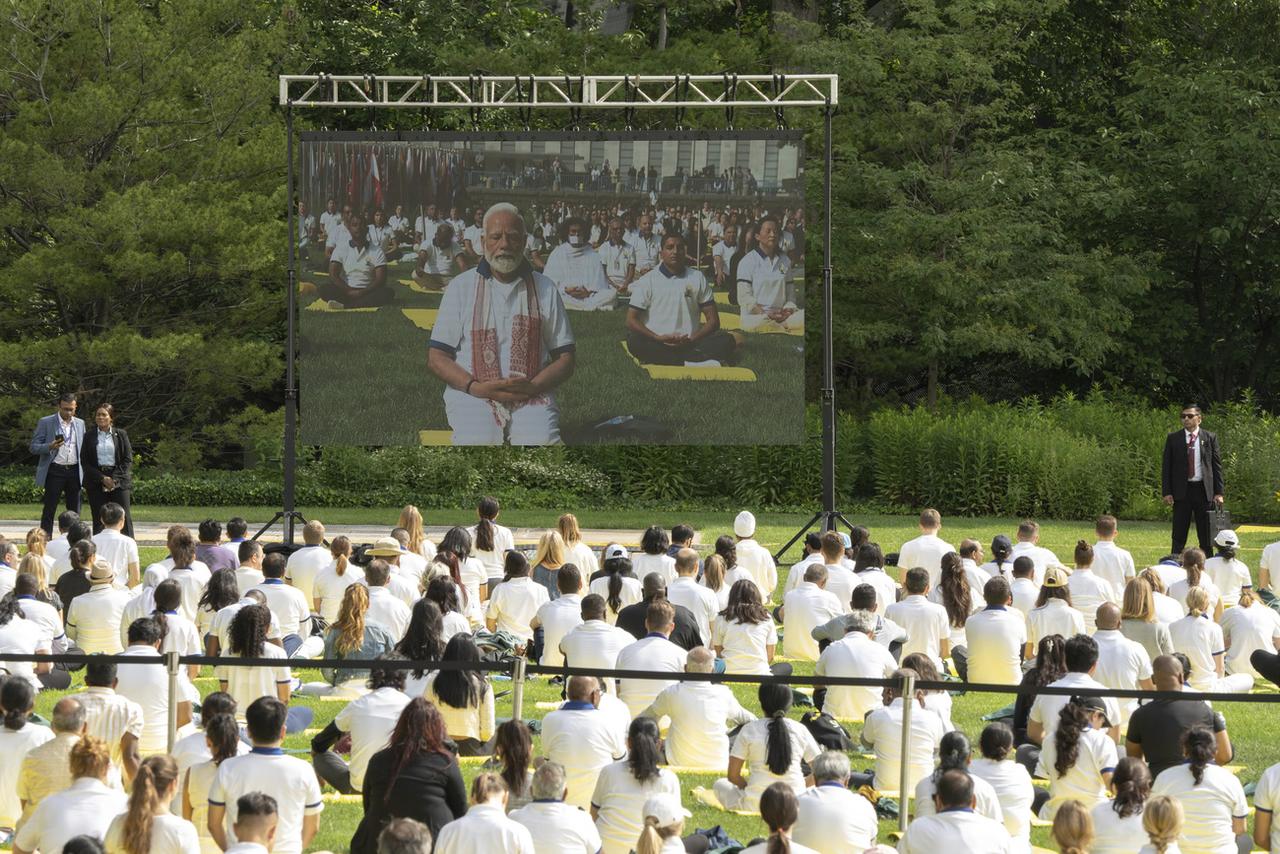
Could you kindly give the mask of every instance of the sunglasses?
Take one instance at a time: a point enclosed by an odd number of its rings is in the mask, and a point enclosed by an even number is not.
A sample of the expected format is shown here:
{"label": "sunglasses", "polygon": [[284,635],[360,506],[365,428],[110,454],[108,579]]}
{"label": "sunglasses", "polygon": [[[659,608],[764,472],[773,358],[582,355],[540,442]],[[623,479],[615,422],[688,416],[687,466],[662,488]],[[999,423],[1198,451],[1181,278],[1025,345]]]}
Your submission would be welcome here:
{"label": "sunglasses", "polygon": [[1182,413],[1181,416],[1182,419],[1188,419],[1198,417],[1199,413]]}

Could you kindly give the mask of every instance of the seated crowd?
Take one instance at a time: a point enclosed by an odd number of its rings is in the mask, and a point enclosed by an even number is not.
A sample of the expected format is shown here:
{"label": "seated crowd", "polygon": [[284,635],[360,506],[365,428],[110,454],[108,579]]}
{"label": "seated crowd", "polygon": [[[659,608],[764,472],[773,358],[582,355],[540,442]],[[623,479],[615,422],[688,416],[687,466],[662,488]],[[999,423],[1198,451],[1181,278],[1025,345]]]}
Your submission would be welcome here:
{"label": "seated crowd", "polygon": [[[1050,821],[1061,850],[1088,852],[1248,851],[1246,795],[1227,764],[1234,755],[1225,717],[1197,694],[1247,692],[1257,679],[1280,676],[1280,615],[1265,603],[1280,544],[1265,551],[1256,590],[1233,531],[1220,531],[1213,559],[1194,548],[1139,572],[1109,516],[1098,517],[1095,542],[1078,541],[1068,567],[1043,545],[1031,520],[984,548],[969,538],[955,548],[942,538],[939,513],[923,511],[919,535],[888,556],[866,528],[809,536],[784,581],[745,510],[703,559],[688,525],[647,529],[635,553],[615,542],[598,559],[570,513],[540,537],[531,556],[518,549],[494,499],[485,498],[473,526],[453,528],[432,544],[411,505],[388,536],[358,548],[312,520],[290,555],[247,538],[246,520],[204,521],[195,537],[182,525],[169,529],[166,559],[141,568],[136,544],[120,533],[123,510],[107,504],[102,534],[66,512],[52,542],[35,528],[22,550],[0,542],[0,652],[26,654],[69,651],[155,659],[168,652],[271,660],[271,666],[219,666],[216,690],[200,696],[197,665],[177,672],[177,741],[169,751],[169,675],[156,663],[89,662],[82,689],[57,700],[47,726],[31,719],[38,691],[71,686],[69,670],[10,661],[0,692],[0,823],[16,852],[303,852],[319,830],[325,787],[362,799],[363,815],[349,846],[353,852],[702,852],[711,840],[685,824],[681,772],[721,775],[692,796],[713,807],[760,814],[771,834],[746,852],[874,851],[879,833],[875,793],[901,795],[914,816],[899,851],[1029,852],[1033,819]],[[671,674],[673,678],[563,678],[563,701],[541,721],[539,743],[527,722],[497,718],[495,687],[477,665],[498,650],[544,665]],[[990,715],[975,744],[952,724],[952,696],[934,688],[902,693],[905,678],[1023,687],[1013,707]],[[818,684],[812,700],[825,715],[811,726],[790,715],[797,696],[785,682],[796,662],[809,662],[817,679],[892,679],[887,688]],[[1253,841],[1280,852],[1278,764],[1257,783]],[[312,723],[312,707],[291,702],[296,693],[342,701],[334,720],[312,734],[309,763],[283,749],[285,738]],[[825,720],[828,734],[849,722],[874,759],[865,771],[814,733]],[[766,675],[749,708],[712,673]],[[1094,689],[1153,689],[1181,696],[1144,702],[1092,695]],[[322,681],[302,683],[292,669],[323,657]],[[467,789],[458,760],[491,757]]]}

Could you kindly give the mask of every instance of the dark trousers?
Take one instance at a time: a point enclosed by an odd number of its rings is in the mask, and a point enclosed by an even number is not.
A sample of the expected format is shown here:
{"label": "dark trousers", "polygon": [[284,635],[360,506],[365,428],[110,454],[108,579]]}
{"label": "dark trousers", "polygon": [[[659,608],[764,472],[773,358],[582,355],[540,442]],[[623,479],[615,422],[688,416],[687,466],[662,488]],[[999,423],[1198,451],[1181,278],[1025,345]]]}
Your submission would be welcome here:
{"label": "dark trousers", "polygon": [[313,758],[313,764],[317,775],[322,782],[327,783],[342,794],[355,794],[350,779],[350,770],[347,762],[340,756],[331,750],[326,750],[315,754]]}
{"label": "dark trousers", "polygon": [[956,675],[963,681],[967,681],[967,646],[960,645],[952,648],[951,653],[951,659],[956,671]]}
{"label": "dark trousers", "polygon": [[1280,656],[1260,649],[1254,651],[1250,657],[1250,663],[1259,675],[1275,684],[1280,686]]}
{"label": "dark trousers", "polygon": [[101,520],[102,508],[108,503],[117,503],[125,509],[125,521],[122,533],[126,536],[133,538],[133,528],[131,514],[131,491],[121,487],[105,493],[101,488],[96,488],[86,485],[86,492],[92,515],[92,522],[94,533],[100,533],[104,527]]}
{"label": "dark trousers", "polygon": [[713,360],[725,362],[732,358],[737,348],[737,340],[727,332],[721,330],[696,342],[690,342],[679,345],[668,345],[635,333],[628,333],[627,345],[633,357],[646,364],[673,365],[682,365],[686,362]]}
{"label": "dark trousers", "polygon": [[78,513],[81,509],[81,487],[79,471],[77,465],[64,466],[51,462],[47,472],[44,487],[41,527],[51,538],[53,534],[53,526],[59,504],[65,499],[66,509]]}
{"label": "dark trousers", "polygon": [[1174,501],[1173,510],[1171,554],[1180,555],[1184,549],[1191,521],[1194,518],[1200,549],[1208,556],[1213,554],[1209,515],[1210,499],[1205,496],[1202,484],[1187,483],[1187,496],[1183,499]]}
{"label": "dark trousers", "polygon": [[348,290],[335,282],[327,282],[318,286],[317,291],[321,297],[327,300],[336,300],[342,303],[346,308],[361,307],[371,307],[389,304],[394,301],[394,295],[389,285],[376,288],[367,288],[353,292]]}
{"label": "dark trousers", "polygon": [[64,690],[70,687],[71,681],[71,675],[67,670],[55,668],[48,672],[36,674],[38,679],[41,683],[42,689]]}

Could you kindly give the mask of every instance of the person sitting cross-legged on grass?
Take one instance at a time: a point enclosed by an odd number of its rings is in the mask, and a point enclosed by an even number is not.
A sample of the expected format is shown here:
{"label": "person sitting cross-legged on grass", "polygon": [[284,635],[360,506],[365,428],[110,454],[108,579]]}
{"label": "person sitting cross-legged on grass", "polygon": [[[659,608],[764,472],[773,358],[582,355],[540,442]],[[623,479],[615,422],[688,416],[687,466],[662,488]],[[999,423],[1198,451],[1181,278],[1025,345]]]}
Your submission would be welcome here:
{"label": "person sitting cross-legged on grass", "polygon": [[837,750],[827,750],[820,754],[812,763],[814,785],[798,796],[797,802],[798,812],[792,831],[793,842],[812,848],[822,854],[863,851],[874,844],[878,831],[878,820],[875,809],[866,797],[849,789],[850,763],[848,755]]}
{"label": "person sitting cross-legged on grass", "polygon": [[348,234],[335,247],[329,263],[329,280],[317,287],[321,297],[328,300],[331,308],[353,308],[386,305],[394,299],[393,294],[386,282],[387,263],[382,247],[370,242],[364,216],[353,211],[347,224]]}
{"label": "person sitting cross-legged on grass", "polygon": [[711,288],[701,272],[687,266],[685,237],[674,233],[663,236],[660,264],[631,285],[631,298],[627,316],[627,346],[633,356],[641,362],[651,364],[680,365],[687,363],[722,363],[735,361],[741,347],[740,338],[720,328],[719,314]]}
{"label": "person sitting cross-legged on grass", "polygon": [[[374,666],[368,681],[369,692],[344,705],[332,721],[311,742],[313,761],[318,777],[341,793],[348,794],[361,792],[368,763],[375,752],[385,746],[410,698],[404,694],[406,670]],[[351,735],[351,759],[349,764],[331,749],[345,732]],[[399,652],[388,652],[379,656],[380,660],[406,660]]]}
{"label": "person sitting cross-legged on grass", "polygon": [[625,734],[612,716],[598,708],[601,694],[599,680],[589,676],[571,676],[566,685],[567,701],[558,710],[548,713],[543,721],[542,748],[544,755],[565,768],[568,791],[564,799],[572,805],[585,809],[589,808],[600,770],[626,754]]}
{"label": "person sitting cross-legged on grass", "polygon": [[[765,717],[749,722],[741,728],[731,747],[727,775],[713,782],[713,792],[723,808],[731,810],[749,809],[759,803],[760,796],[772,783],[783,782],[798,794],[813,784],[812,776],[806,777],[802,769],[802,762],[811,763],[821,751],[810,732],[803,725],[786,716],[792,705],[792,692],[788,685],[780,683],[764,683],[759,686],[758,697]],[[743,776],[744,765],[749,773]]]}
{"label": "person sitting cross-legged on grass", "polygon": [[[756,719],[752,713],[744,709],[727,686],[700,681],[677,682],[664,689],[640,715],[658,720],[664,717],[671,718],[668,733],[663,745],[666,759],[669,764],[708,768],[726,767],[729,756],[728,728],[741,726]],[[691,673],[710,673],[714,671],[715,655],[706,647],[696,647],[688,653],[685,671]]]}
{"label": "person sitting cross-legged on grass", "polygon": [[531,787],[534,801],[509,812],[510,819],[528,828],[537,851],[571,852],[575,854],[599,854],[602,844],[601,836],[590,816],[585,812],[564,802],[567,791],[565,770],[559,763],[547,760],[534,772]]}
{"label": "person sitting cross-legged on grass", "polygon": [[934,796],[935,814],[922,817],[911,823],[898,849],[903,854],[938,854],[942,852],[966,852],[970,854],[1007,854],[1015,849],[1008,833],[1001,824],[973,811],[976,802],[972,776],[961,770],[952,768],[939,776]]}

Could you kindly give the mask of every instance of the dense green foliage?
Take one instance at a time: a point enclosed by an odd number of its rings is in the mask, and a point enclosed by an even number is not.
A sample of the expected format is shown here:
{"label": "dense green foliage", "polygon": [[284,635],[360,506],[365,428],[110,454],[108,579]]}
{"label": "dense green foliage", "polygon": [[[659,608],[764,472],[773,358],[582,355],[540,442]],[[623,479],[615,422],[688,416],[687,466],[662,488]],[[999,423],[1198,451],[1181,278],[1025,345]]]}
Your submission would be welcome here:
{"label": "dense green foliage", "polygon": [[[1147,413],[1190,397],[1205,401],[1274,411],[1280,401],[1280,94],[1276,68],[1280,4],[1247,0],[1220,7],[1184,0],[907,0],[794,4],[804,21],[763,0],[637,3],[630,31],[604,37],[588,15],[568,29],[538,0],[335,3],[328,0],[14,0],[0,18],[0,330],[0,460],[26,465],[30,426],[63,388],[114,401],[146,464],[166,473],[272,460],[283,388],[284,134],[274,75],[284,71],[439,73],[619,73],[833,71],[841,75],[841,103],[835,119],[834,244],[839,405],[863,420],[882,407],[925,402],[940,414],[881,414],[842,447],[842,491],[907,504],[922,500],[995,512],[1076,513],[1103,503],[1146,515],[1152,450],[1167,421]],[[573,472],[582,495],[661,502],[738,496],[775,505],[808,504],[817,492],[815,447],[797,449],[540,452],[489,456],[434,452],[327,453],[300,478],[301,490],[343,488],[331,472],[385,464],[379,489],[418,488],[397,466],[415,459],[452,494],[473,490],[472,472],[512,490],[558,490],[519,466]],[[991,434],[993,410],[949,407],[946,400],[1017,401],[1097,387],[1134,406],[1142,436],[1085,435],[1014,405],[1008,438]],[[1029,462],[964,495],[925,475],[925,459],[949,459],[928,440],[939,432],[965,432],[994,459]],[[353,112],[300,114],[299,127],[461,128],[469,115]],[[1260,424],[1227,433],[1226,447],[1243,456],[1231,475],[1260,513],[1275,475],[1242,455],[1268,453],[1269,427]],[[896,431],[909,431],[917,453],[881,454],[873,477],[863,448]],[[820,151],[820,121],[809,111],[787,115]],[[723,127],[721,112],[686,115],[685,126]],[[480,116],[484,128],[514,128],[514,113]],[[815,224],[821,172],[812,158],[808,175]],[[1106,481],[1077,488],[1073,473],[1101,470]],[[670,125],[672,115],[641,111],[640,125]],[[1071,453],[1048,437],[1056,429],[1072,434]],[[535,115],[537,127],[558,127],[563,114]],[[1000,477],[1018,479],[1018,490],[996,490]],[[738,112],[739,125],[773,118]],[[806,353],[820,353],[814,321]],[[602,128],[621,115],[586,116]],[[1122,444],[1132,463],[1109,457]],[[815,259],[823,235],[809,230]]]}

